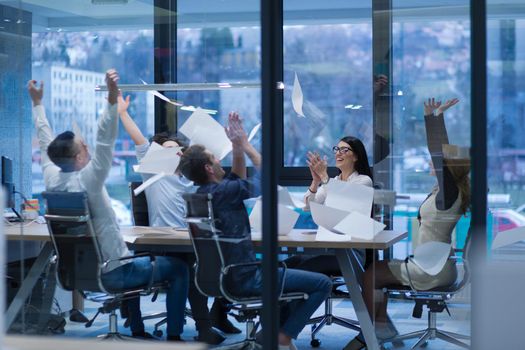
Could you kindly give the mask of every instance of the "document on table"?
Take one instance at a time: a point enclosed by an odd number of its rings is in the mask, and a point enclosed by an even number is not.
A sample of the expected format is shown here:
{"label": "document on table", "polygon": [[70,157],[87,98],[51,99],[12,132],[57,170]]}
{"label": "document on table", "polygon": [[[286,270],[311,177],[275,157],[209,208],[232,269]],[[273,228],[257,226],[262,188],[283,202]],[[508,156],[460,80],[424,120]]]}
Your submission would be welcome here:
{"label": "document on table", "polygon": [[291,207],[300,208],[304,207],[304,203],[292,197],[292,195],[291,195],[286,187],[278,186],[278,203],[282,205]]}
{"label": "document on table", "polygon": [[351,212],[356,211],[369,217],[372,209],[374,193],[374,189],[371,187],[358,184],[354,184],[336,179],[331,179],[327,185],[327,196],[325,204],[330,207],[337,208],[344,208],[344,210]]}
{"label": "document on table", "polygon": [[335,226],[343,220],[350,212],[334,208],[321,204],[314,202],[310,202],[310,208],[313,220],[318,225],[330,230],[333,230]]}
{"label": "document on table", "polygon": [[510,245],[514,244],[521,241],[525,240],[525,226],[519,227],[504,231],[500,231],[494,239],[492,243],[492,250],[493,250]]}
{"label": "document on table", "polygon": [[316,234],[315,241],[319,241],[340,242],[351,241],[353,237],[343,234],[341,234],[335,233],[321,226],[319,226],[319,227]]}
{"label": "document on table", "polygon": [[[286,206],[279,204],[278,207],[278,235],[285,235],[291,232],[295,225],[300,214]],[[262,199],[257,199],[249,217],[251,227],[252,227],[255,232],[262,232]]]}
{"label": "document on table", "polygon": [[433,276],[437,275],[443,268],[446,263],[451,252],[451,244],[442,242],[430,241],[432,242],[427,242],[420,245],[414,250],[414,256],[411,260],[418,266],[426,273]]}
{"label": "document on table", "polygon": [[353,238],[361,239],[366,240],[371,240],[380,232],[385,228],[384,224],[374,220],[368,215],[364,215],[356,211],[349,214],[335,226],[333,230],[339,232],[349,235]]}
{"label": "document on table", "polygon": [[292,92],[292,105],[294,110],[299,116],[304,117],[305,117],[303,110],[303,95],[301,86],[298,78],[297,73],[295,73],[294,82]]}

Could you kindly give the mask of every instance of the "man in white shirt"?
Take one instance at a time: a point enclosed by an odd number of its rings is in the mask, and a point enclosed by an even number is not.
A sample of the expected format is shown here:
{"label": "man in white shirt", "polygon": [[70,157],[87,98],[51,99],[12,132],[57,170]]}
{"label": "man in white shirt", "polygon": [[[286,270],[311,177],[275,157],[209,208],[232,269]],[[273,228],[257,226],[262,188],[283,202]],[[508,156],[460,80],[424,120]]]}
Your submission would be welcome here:
{"label": "man in white shirt", "polygon": [[[164,177],[145,189],[148,207],[149,225],[154,226],[183,228],[187,227],[185,220],[186,206],[181,194],[196,191],[192,181],[185,178],[182,174],[177,173]],[[178,253],[173,255],[187,262],[190,269],[190,284],[188,298],[198,334],[196,340],[213,345],[221,343],[225,338],[211,328],[212,326],[227,334],[242,332],[230,322],[227,317],[228,308],[224,306],[220,300],[216,299],[209,315],[207,304],[207,298],[200,293],[193,282],[193,266],[195,262],[195,253]],[[139,162],[145,157],[151,145],[136,124],[128,112],[130,104],[130,95],[125,98],[119,94],[118,101],[118,111],[122,124],[135,144],[136,157]],[[166,132],[162,132],[153,136],[152,141],[165,148],[180,147],[184,148],[184,144],[177,138]],[[148,180],[154,175],[142,173],[143,183]]]}
{"label": "man in white shirt", "polygon": [[[81,138],[70,131],[63,132],[53,139],[53,134],[45,114],[45,110],[41,102],[43,95],[43,82],[38,89],[34,80],[29,81],[28,88],[33,104],[33,118],[41,151],[41,162],[46,190],[51,191],[86,192],[93,226],[101,247],[104,260],[114,260],[131,255],[121,235],[114,211],[111,206],[110,198],[104,184],[111,168],[114,146],[118,130],[117,100],[119,76],[115,70],[111,69],[106,72],[106,83],[108,87],[108,104],[99,120],[94,154],[92,158],[87,146]],[[126,261],[112,261],[102,275],[103,284],[109,288],[132,288],[143,284],[150,279],[152,273],[155,282],[169,281],[166,300],[168,317],[167,328],[168,340],[179,340],[183,329],[185,304],[188,288],[188,269],[186,264],[179,259],[171,257],[157,257],[155,270],[153,272],[148,256]],[[144,326],[140,317],[132,317],[131,329],[134,336],[145,335]],[[136,305],[130,308],[130,312],[141,314],[137,299]]]}

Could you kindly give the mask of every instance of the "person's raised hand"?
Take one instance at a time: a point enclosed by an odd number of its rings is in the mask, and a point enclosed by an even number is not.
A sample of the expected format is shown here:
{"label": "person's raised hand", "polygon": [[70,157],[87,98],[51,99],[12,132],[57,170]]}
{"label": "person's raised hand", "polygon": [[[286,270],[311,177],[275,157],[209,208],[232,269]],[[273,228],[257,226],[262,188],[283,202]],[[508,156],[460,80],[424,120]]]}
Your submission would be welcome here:
{"label": "person's raised hand", "polygon": [[425,116],[429,115],[433,115],[435,110],[437,110],[441,105],[441,101],[436,101],[435,98],[428,98],[428,100],[424,102],[424,112]]}
{"label": "person's raised hand", "polygon": [[454,98],[450,100],[448,100],[438,108],[438,114],[444,113],[446,110],[460,102],[458,98]]}
{"label": "person's raised hand", "polygon": [[243,127],[241,118],[237,112],[230,112],[228,118],[228,125],[225,129],[226,134],[234,146],[241,146],[239,147],[245,146],[248,142],[247,135]]}
{"label": "person's raised hand", "polygon": [[108,97],[107,99],[109,104],[113,105],[117,103],[118,103],[118,93],[119,95],[118,84],[119,76],[116,70],[114,69],[109,69],[106,73],[105,79],[108,90]]}
{"label": "person's raised hand", "polygon": [[379,74],[381,75],[375,76],[374,77],[374,85],[373,83],[374,93],[376,94],[382,91],[384,88],[388,83],[388,77],[385,75]]}
{"label": "person's raised hand", "polygon": [[117,99],[118,105],[117,109],[119,114],[121,114],[126,113],[130,103],[130,97],[129,95],[124,99],[121,92],[119,90],[118,94],[118,98]]}
{"label": "person's raised hand", "polygon": [[307,163],[309,169],[312,177],[312,180],[318,184],[321,182],[321,178],[320,177],[314,170],[311,164],[310,159],[310,154],[313,154],[310,152],[308,152],[307,157],[308,158]]}
{"label": "person's raised hand", "polygon": [[44,85],[43,81],[40,82],[40,86],[38,89],[37,85],[37,81],[35,80],[29,80],[28,85],[28,91],[34,106],[40,105],[43,97],[44,89]]}
{"label": "person's raised hand", "polygon": [[327,162],[326,157],[322,158],[321,157],[317,152],[308,152],[307,157],[308,158],[307,163],[310,169],[315,173],[316,173],[320,181],[326,180],[328,179],[327,168]]}

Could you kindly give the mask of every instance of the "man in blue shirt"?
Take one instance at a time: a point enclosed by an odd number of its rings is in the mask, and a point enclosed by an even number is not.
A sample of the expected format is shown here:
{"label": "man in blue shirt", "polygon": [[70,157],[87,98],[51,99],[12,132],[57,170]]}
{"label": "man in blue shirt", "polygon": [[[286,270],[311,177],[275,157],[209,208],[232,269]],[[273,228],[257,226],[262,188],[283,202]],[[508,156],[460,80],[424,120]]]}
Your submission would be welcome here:
{"label": "man in blue shirt", "polygon": [[[214,215],[217,220],[217,228],[221,231],[222,237],[235,238],[235,243],[227,244],[221,244],[226,265],[256,261],[255,255],[252,243],[248,215],[243,201],[247,199],[258,195],[260,181],[257,174],[251,181],[246,179],[245,153],[249,157],[256,169],[260,168],[261,156],[253,146],[249,143],[238,114],[230,113],[226,132],[232,143],[233,159],[231,173],[226,175],[218,159],[202,145],[193,145],[186,150],[181,158],[179,169],[185,176],[199,186],[198,193],[213,193],[213,205]],[[309,295],[309,299],[291,302],[281,314],[281,330],[279,336],[280,349],[295,349],[292,340],[296,338],[307,322],[312,314],[327,297],[331,290],[331,282],[329,278],[321,274],[299,270],[287,269],[284,283],[284,292],[303,292]],[[236,269],[236,273],[228,283],[241,295],[261,295],[262,277],[260,269],[252,267],[246,267],[241,269]],[[282,269],[279,273],[282,279]]]}

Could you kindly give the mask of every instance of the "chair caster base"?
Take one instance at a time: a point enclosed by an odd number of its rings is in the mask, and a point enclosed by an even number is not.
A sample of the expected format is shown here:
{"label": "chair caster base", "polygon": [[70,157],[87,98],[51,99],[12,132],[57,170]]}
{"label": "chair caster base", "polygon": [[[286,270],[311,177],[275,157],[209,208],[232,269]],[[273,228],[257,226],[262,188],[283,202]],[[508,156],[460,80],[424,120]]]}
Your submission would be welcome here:
{"label": "chair caster base", "polygon": [[318,339],[312,339],[310,343],[311,347],[316,348],[320,346],[321,345],[321,341]]}

